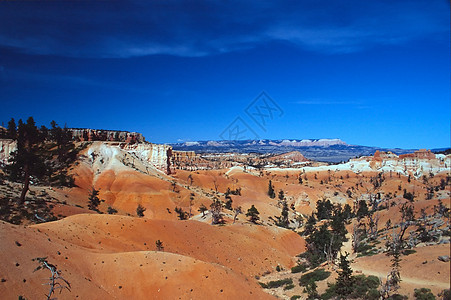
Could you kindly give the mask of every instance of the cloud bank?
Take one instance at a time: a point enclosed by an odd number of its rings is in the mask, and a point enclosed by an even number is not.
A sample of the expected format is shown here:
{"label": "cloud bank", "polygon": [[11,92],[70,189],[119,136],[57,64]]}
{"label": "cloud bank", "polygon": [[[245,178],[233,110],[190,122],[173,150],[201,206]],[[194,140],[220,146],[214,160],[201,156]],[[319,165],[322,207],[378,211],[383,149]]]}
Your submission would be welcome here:
{"label": "cloud bank", "polygon": [[221,1],[170,1],[0,1],[0,46],[14,51],[31,54],[91,58],[123,58],[162,54],[189,57],[204,56],[254,48],[267,43],[283,41],[305,50],[327,54],[357,52],[379,45],[394,45],[422,39],[449,39],[449,2],[440,0],[424,1],[312,1]]}

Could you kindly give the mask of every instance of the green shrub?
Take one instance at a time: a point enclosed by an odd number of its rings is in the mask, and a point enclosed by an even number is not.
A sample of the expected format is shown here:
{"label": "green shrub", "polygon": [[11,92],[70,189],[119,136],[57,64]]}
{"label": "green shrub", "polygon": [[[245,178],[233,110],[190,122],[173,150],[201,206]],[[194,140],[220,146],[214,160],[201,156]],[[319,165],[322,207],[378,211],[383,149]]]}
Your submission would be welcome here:
{"label": "green shrub", "polygon": [[424,288],[420,288],[422,289],[415,289],[414,291],[414,295],[415,299],[420,300],[435,300],[436,298],[432,293],[430,289]]}
{"label": "green shrub", "polygon": [[291,268],[291,273],[296,273],[305,272],[307,269],[307,264],[303,263],[298,265],[297,265]]}
{"label": "green shrub", "polygon": [[283,289],[284,290],[289,290],[294,288],[296,286],[292,283],[285,285]]}
{"label": "green shrub", "polygon": [[292,300],[300,299],[302,297],[299,295],[294,295],[289,299]]}
{"label": "green shrub", "polygon": [[402,254],[408,256],[408,255],[416,253],[416,250],[412,249],[406,249],[402,251]]}
{"label": "green shrub", "polygon": [[395,294],[391,296],[387,299],[394,300],[408,300],[408,297],[404,295],[396,294]]}
{"label": "green shrub", "polygon": [[360,244],[356,251],[358,253],[357,257],[367,256],[371,256],[376,254],[378,253],[376,248],[374,244],[377,244],[374,242],[370,244],[364,243]]}
{"label": "green shrub", "polygon": [[451,300],[451,296],[450,289],[445,289],[441,291],[438,295],[443,300]]}
{"label": "green shrub", "polygon": [[321,281],[329,277],[331,273],[322,269],[317,269],[313,271],[303,275],[301,277],[299,280],[299,284],[302,286],[307,286],[308,283],[317,281]]}
{"label": "green shrub", "polygon": [[271,281],[265,284],[266,283],[259,282],[260,285],[264,288],[276,288],[280,287],[284,285],[288,285],[293,284],[293,282],[291,278],[287,278],[283,279],[275,281]]}
{"label": "green shrub", "polygon": [[[356,275],[358,276],[353,276],[354,280],[353,289],[351,293],[348,297],[350,299],[356,299],[377,300],[380,298],[380,294],[377,289],[380,283],[379,278],[375,276],[370,276],[366,277],[365,275]],[[329,286],[325,293],[321,295],[321,299],[330,299],[338,297],[336,290],[336,284],[329,284]]]}

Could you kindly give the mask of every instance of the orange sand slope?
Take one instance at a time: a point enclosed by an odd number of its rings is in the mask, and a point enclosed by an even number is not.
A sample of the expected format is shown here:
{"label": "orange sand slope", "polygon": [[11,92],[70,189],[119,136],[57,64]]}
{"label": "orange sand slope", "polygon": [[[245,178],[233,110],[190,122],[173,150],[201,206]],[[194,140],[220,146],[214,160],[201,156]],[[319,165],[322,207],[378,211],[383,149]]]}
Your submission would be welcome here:
{"label": "orange sand slope", "polygon": [[[72,284],[72,292],[64,290],[58,299],[191,299],[207,299],[212,298],[235,299],[239,298],[252,299],[266,299],[271,297],[262,291],[252,276],[274,268],[279,264],[285,268],[293,265],[292,256],[303,251],[305,242],[296,234],[287,230],[276,228],[266,228],[262,226],[238,224],[218,227],[195,221],[174,221],[141,219],[130,217],[85,214],[73,216],[62,220],[28,227],[17,226],[6,223],[0,223],[0,257],[3,262],[0,266],[0,293],[3,299],[17,299],[20,294],[29,299],[35,299],[43,296],[47,292],[48,286],[44,285],[50,274],[46,269],[33,272],[37,265],[31,258],[48,256],[48,261],[58,266],[64,277]],[[163,243],[165,252],[155,252],[155,242],[159,238]]]}
{"label": "orange sand slope", "polygon": [[[450,288],[450,262],[442,262],[438,260],[438,256],[449,255],[450,248],[448,243],[443,245],[436,245],[424,247],[419,247],[413,248],[416,252],[407,256],[402,256],[401,264],[401,293],[413,297],[412,293],[415,288],[423,287],[430,288],[436,294],[443,290]],[[390,258],[383,254],[357,258],[353,265],[353,269],[357,271],[361,271],[367,275],[374,275],[385,281],[388,273],[391,269],[390,264]]]}

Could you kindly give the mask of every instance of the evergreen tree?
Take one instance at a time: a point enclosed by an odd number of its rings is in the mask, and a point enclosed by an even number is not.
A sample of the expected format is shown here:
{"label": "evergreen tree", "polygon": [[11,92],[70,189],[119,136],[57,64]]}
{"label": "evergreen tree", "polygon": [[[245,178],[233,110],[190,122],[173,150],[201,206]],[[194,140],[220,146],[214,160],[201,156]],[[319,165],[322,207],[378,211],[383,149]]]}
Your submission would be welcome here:
{"label": "evergreen tree", "polygon": [[331,228],[333,233],[338,237],[339,237],[341,242],[343,242],[347,241],[346,236],[348,232],[345,226],[345,223],[344,216],[339,207],[338,207],[334,210],[334,214],[330,223]]}
{"label": "evergreen tree", "polygon": [[259,212],[255,206],[253,205],[249,208],[246,214],[246,216],[250,218],[250,221],[256,224],[258,223],[256,222],[260,219],[259,216]]}
{"label": "evergreen tree", "polygon": [[307,247],[307,258],[312,265],[315,266],[327,260],[331,260],[335,259],[342,245],[342,239],[337,235],[328,230],[328,224],[324,223],[318,230],[315,229],[310,235],[306,237]]}
{"label": "evergreen tree", "polygon": [[339,271],[337,271],[338,277],[336,281],[336,293],[341,299],[345,299],[353,292],[355,281],[354,277],[352,275],[352,270],[350,266],[350,263],[347,258],[349,254],[345,252],[345,255],[341,254],[340,255]]}
{"label": "evergreen tree", "polygon": [[178,215],[179,220],[184,220],[188,219],[188,213],[184,212],[182,208],[177,207],[176,206],[175,211]]}
{"label": "evergreen tree", "polygon": [[353,216],[352,210],[350,205],[349,204],[345,204],[343,211],[343,217],[346,221],[350,220]]}
{"label": "evergreen tree", "polygon": [[107,210],[107,213],[110,214],[116,214],[118,211],[114,208],[110,206],[109,206]]}
{"label": "evergreen tree", "polygon": [[10,159],[11,164],[7,168],[10,174],[10,179],[17,181],[23,181],[23,187],[19,200],[19,204],[23,204],[27,192],[29,188],[30,178],[32,176],[40,180],[47,172],[47,168],[44,163],[43,159],[39,154],[42,140],[39,132],[32,117],[29,117],[24,125],[21,119],[19,122],[17,137],[17,150],[12,155]]}
{"label": "evergreen tree", "polygon": [[99,190],[97,190],[94,188],[92,188],[89,195],[88,200],[89,200],[88,204],[88,208],[91,210],[98,211],[98,207],[100,204],[100,200],[98,196],[99,194]]}
{"label": "evergreen tree", "polygon": [[269,197],[273,199],[275,198],[275,194],[274,187],[272,184],[271,180],[269,180],[268,191],[267,193]]}
{"label": "evergreen tree", "polygon": [[365,200],[360,200],[358,203],[358,209],[356,215],[358,219],[359,220],[364,217],[368,215],[369,214],[369,210],[367,204]]}
{"label": "evergreen tree", "polygon": [[234,224],[236,220],[238,216],[238,215],[242,213],[242,209],[241,206],[237,206],[239,207],[234,208],[234,217],[233,222]]}
{"label": "evergreen tree", "polygon": [[387,276],[387,279],[382,292],[384,298],[388,298],[392,292],[396,292],[400,288],[399,283],[401,282],[400,269],[402,242],[398,234],[393,234],[392,239],[386,242],[386,246],[388,250],[386,254],[387,256],[391,256],[391,270]]}
{"label": "evergreen tree", "polygon": [[205,215],[205,212],[208,211],[207,207],[203,204],[201,204],[198,210],[201,214],[202,212],[202,217],[206,216]]}
{"label": "evergreen tree", "polygon": [[312,213],[313,214],[309,216],[305,225],[305,227],[303,233],[304,236],[308,236],[314,232],[315,230],[316,220],[314,214]]}
{"label": "evergreen tree", "polygon": [[164,251],[164,249],[163,242],[159,240],[158,239],[155,243],[156,247],[156,250],[159,251]]}
{"label": "evergreen tree", "polygon": [[8,122],[7,131],[7,138],[13,139],[13,140],[17,139],[17,129],[16,124],[14,118],[10,118],[12,119]]}
{"label": "evergreen tree", "polygon": [[278,197],[280,201],[284,201],[285,199],[285,198],[283,190],[280,190],[278,196]]}
{"label": "evergreen tree", "polygon": [[333,205],[330,201],[329,199],[324,199],[322,200],[318,200],[316,204],[316,211],[317,209],[316,215],[318,220],[329,219],[331,218],[333,209]]}
{"label": "evergreen tree", "polygon": [[289,223],[288,214],[289,210],[288,208],[287,201],[285,200],[283,201],[282,202],[282,209],[281,216],[276,218],[279,220],[276,223],[276,225],[281,227],[288,228]]}
{"label": "evergreen tree", "polygon": [[225,208],[229,210],[233,210],[232,203],[233,203],[232,199],[230,195],[226,195],[225,197],[226,201],[225,204]]}
{"label": "evergreen tree", "polygon": [[320,296],[317,291],[317,286],[316,282],[312,280],[313,281],[308,282],[305,288],[304,292],[306,292],[308,296],[307,297],[308,300],[320,299]]}
{"label": "evergreen tree", "polygon": [[210,206],[210,211],[212,216],[212,220],[211,224],[213,225],[218,224],[223,224],[224,222],[222,210],[223,208],[222,203],[219,199],[215,198],[213,202]]}
{"label": "evergreen tree", "polygon": [[138,204],[136,211],[138,217],[143,217],[144,215],[144,211],[145,213],[146,208],[145,208],[140,204]]}

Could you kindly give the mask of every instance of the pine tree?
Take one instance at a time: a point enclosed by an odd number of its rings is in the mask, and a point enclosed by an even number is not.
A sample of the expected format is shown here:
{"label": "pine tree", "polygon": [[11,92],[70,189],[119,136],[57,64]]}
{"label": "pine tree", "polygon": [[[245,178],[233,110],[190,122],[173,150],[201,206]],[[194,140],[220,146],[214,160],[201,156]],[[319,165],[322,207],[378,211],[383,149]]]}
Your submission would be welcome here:
{"label": "pine tree", "polygon": [[203,204],[201,204],[198,210],[201,214],[202,212],[202,217],[206,216],[205,215],[205,212],[208,211],[207,207]]}
{"label": "pine tree", "polygon": [[316,221],[314,214],[312,212],[312,215],[308,217],[303,233],[303,236],[308,236],[313,233],[315,229]]}
{"label": "pine tree", "polygon": [[398,234],[393,233],[392,239],[386,242],[386,246],[388,250],[386,254],[387,256],[391,256],[391,270],[387,276],[387,280],[382,289],[382,294],[384,298],[388,298],[392,292],[396,292],[400,288],[399,283],[401,282],[400,269],[402,242]]}
{"label": "pine tree", "polygon": [[14,139],[14,140],[17,139],[17,129],[16,124],[14,118],[10,118],[12,119],[8,122],[7,131],[7,138]]}
{"label": "pine tree", "polygon": [[343,211],[343,218],[347,221],[353,217],[353,215],[351,207],[349,204],[345,204]]}
{"label": "pine tree", "polygon": [[238,215],[242,213],[242,209],[241,206],[237,206],[239,207],[234,208],[234,216],[233,223],[235,223],[238,216]]}
{"label": "pine tree", "polygon": [[312,280],[313,281],[308,282],[305,288],[304,292],[305,292],[308,294],[307,299],[310,300],[319,299],[320,297],[320,296],[317,291],[317,286],[316,282]]}
{"label": "pine tree", "polygon": [[253,205],[249,208],[246,214],[246,216],[250,218],[250,221],[254,223],[255,224],[257,224],[257,221],[260,220],[259,216],[259,212],[255,206]]}
{"label": "pine tree", "polygon": [[7,168],[10,174],[10,178],[13,180],[18,180],[23,182],[23,186],[20,198],[19,199],[19,204],[23,204],[27,192],[29,188],[30,178],[32,176],[40,180],[47,172],[47,168],[44,163],[43,159],[39,154],[42,140],[39,132],[32,117],[29,117],[25,125],[20,119],[17,134],[17,150],[12,155],[10,159],[11,164]]}
{"label": "pine tree", "polygon": [[281,201],[285,200],[285,198],[283,190],[280,190],[278,196],[279,200]]}
{"label": "pine tree", "polygon": [[369,210],[367,204],[365,200],[360,200],[358,203],[358,210],[356,214],[356,215],[358,219],[359,220],[364,217],[368,215],[369,214]]}
{"label": "pine tree", "polygon": [[175,211],[178,215],[179,220],[184,220],[188,219],[188,213],[187,213],[181,208],[177,207],[176,206]]}
{"label": "pine tree", "polygon": [[210,206],[211,209],[210,210],[212,217],[211,225],[219,224],[223,224],[224,222],[222,211],[223,208],[222,203],[219,199],[215,198],[213,202]]}
{"label": "pine tree", "polygon": [[100,200],[98,196],[99,194],[99,190],[97,190],[94,188],[92,188],[89,195],[88,200],[89,200],[88,207],[91,210],[98,211],[98,207],[100,204]]}
{"label": "pine tree", "polygon": [[144,215],[145,210],[146,212],[146,208],[145,208],[140,204],[138,204],[136,211],[138,217],[143,217]]}
{"label": "pine tree", "polygon": [[318,200],[316,204],[316,211],[317,209],[316,215],[318,220],[329,219],[331,218],[333,209],[333,205],[330,201],[329,199],[324,199],[322,200]]}
{"label": "pine tree", "polygon": [[164,249],[163,242],[159,240],[158,239],[155,243],[156,247],[156,250],[159,251],[164,251]]}
{"label": "pine tree", "polygon": [[272,184],[271,180],[269,180],[268,191],[267,193],[269,197],[273,199],[275,198],[275,194],[274,187]]}
{"label": "pine tree", "polygon": [[276,225],[281,227],[288,228],[289,222],[288,214],[289,210],[288,207],[287,202],[288,201],[284,200],[282,202],[282,207],[281,216],[276,218],[279,220],[276,223]]}
{"label": "pine tree", "polygon": [[349,253],[340,254],[340,261],[339,266],[340,270],[337,271],[338,275],[336,282],[336,294],[342,299],[346,299],[352,292],[354,288],[355,280],[352,274],[352,270],[350,266],[350,262],[347,260]]}

